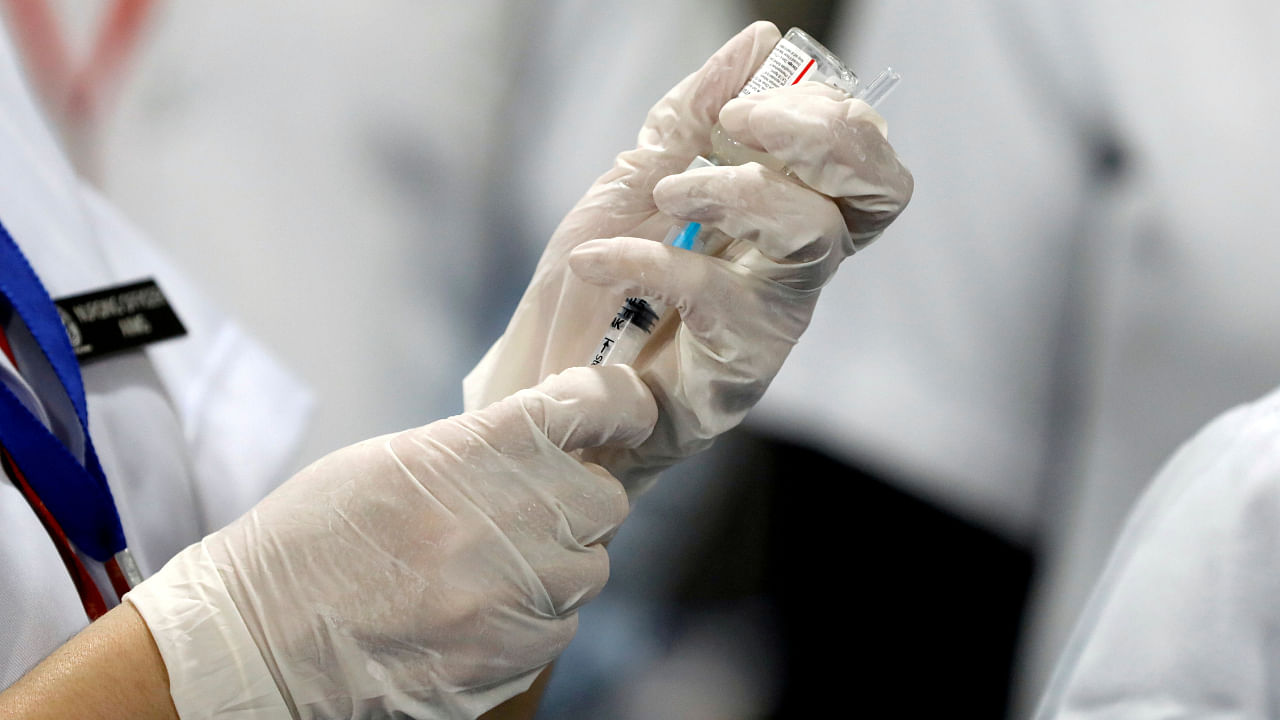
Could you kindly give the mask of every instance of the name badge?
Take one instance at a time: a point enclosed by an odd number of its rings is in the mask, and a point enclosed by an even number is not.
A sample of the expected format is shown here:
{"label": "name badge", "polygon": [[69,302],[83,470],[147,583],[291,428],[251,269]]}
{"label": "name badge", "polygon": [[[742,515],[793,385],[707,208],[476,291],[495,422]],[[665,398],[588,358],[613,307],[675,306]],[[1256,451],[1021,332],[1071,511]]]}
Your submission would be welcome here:
{"label": "name badge", "polygon": [[149,279],[141,281],[54,300],[76,356],[81,364],[100,357],[185,335],[186,330],[155,281]]}

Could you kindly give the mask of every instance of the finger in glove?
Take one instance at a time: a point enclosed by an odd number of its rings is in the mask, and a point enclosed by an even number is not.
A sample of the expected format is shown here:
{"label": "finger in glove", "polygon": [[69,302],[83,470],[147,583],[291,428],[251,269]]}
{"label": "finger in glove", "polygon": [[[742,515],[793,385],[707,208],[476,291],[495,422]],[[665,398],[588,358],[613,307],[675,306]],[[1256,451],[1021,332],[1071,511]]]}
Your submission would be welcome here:
{"label": "finger in glove", "polygon": [[726,132],[736,140],[777,158],[806,185],[838,201],[855,241],[879,233],[904,209],[912,194],[915,181],[886,139],[886,125],[882,117],[861,100],[847,98],[819,83],[803,83],[797,86],[775,89],[732,100],[723,108],[719,119]]}
{"label": "finger in glove", "polygon": [[800,290],[812,290],[823,286],[843,259],[853,253],[853,246],[842,213],[832,200],[774,170],[754,162],[745,165],[701,168],[664,179],[655,189],[655,201],[663,212],[681,220],[701,222],[705,230],[718,230],[733,239],[747,243],[720,256],[746,266],[757,275]]}

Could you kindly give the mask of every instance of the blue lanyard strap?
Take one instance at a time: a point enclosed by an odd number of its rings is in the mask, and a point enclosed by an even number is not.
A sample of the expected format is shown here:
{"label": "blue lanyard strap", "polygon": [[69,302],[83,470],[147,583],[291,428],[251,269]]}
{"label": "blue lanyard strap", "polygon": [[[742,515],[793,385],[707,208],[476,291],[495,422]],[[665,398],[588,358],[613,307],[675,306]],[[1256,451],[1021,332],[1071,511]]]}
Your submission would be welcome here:
{"label": "blue lanyard strap", "polygon": [[74,408],[85,439],[85,463],[81,463],[72,453],[18,398],[8,387],[0,383],[0,441],[24,472],[30,485],[76,546],[95,560],[106,562],[126,547],[124,533],[108,484],[89,435],[87,405],[78,362],[52,299],[6,228],[0,222],[0,293],[22,320],[53,369]]}

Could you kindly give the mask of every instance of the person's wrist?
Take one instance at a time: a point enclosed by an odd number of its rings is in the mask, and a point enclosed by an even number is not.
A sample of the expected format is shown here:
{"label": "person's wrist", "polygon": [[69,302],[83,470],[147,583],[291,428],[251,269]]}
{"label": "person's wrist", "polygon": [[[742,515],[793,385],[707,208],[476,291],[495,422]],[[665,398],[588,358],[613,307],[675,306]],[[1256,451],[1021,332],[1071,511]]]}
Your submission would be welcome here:
{"label": "person's wrist", "polygon": [[128,593],[124,599],[134,607],[145,622],[159,650],[169,676],[170,693],[181,719],[234,717],[238,720],[270,720],[293,716],[260,651],[205,547],[199,542],[183,550],[153,576]]}

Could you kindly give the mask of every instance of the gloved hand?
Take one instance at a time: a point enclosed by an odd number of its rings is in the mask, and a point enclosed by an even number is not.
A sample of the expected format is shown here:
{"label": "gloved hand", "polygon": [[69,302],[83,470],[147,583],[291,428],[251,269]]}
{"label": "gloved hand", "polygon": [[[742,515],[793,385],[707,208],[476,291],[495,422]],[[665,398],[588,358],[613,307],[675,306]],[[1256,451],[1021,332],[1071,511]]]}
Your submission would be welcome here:
{"label": "gloved hand", "polygon": [[609,571],[603,546],[630,508],[621,485],[600,468],[580,462],[571,452],[606,443],[635,445],[648,436],[657,415],[653,398],[631,368],[574,368],[481,410],[341,449],[300,472],[234,523],[193,545],[126,596],[146,621],[165,660],[175,704],[183,718],[347,717],[473,717],[527,688],[537,672],[562,652],[576,630],[576,609],[602,589]]}
{"label": "gloved hand", "polygon": [[[679,312],[681,324],[665,317],[634,364],[658,400],[660,416],[654,433],[641,447],[588,454],[615,474],[634,496],[669,465],[708,446],[713,438],[736,425],[760,397],[809,321],[818,293],[843,259],[872,240],[896,217],[910,198],[914,181],[885,139],[883,119],[861,101],[846,99],[835,90],[811,82],[733,100],[781,35],[772,24],[760,22],[742,31],[653,107],[640,133],[637,148],[617,156],[613,169],[601,176],[555,231],[506,330],[464,382],[466,407],[478,407],[570,366],[585,364],[626,295],[661,299]],[[712,128],[718,119],[731,138],[780,160],[795,177],[757,164],[683,171],[695,156],[709,154]],[[736,240],[712,258],[657,244],[674,224],[695,220]]]}

